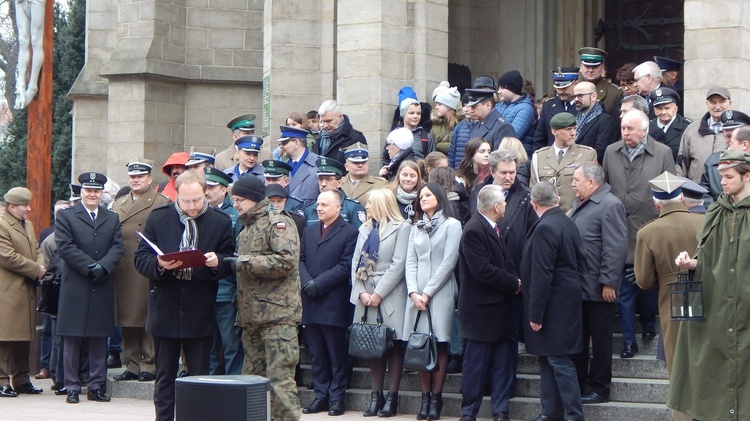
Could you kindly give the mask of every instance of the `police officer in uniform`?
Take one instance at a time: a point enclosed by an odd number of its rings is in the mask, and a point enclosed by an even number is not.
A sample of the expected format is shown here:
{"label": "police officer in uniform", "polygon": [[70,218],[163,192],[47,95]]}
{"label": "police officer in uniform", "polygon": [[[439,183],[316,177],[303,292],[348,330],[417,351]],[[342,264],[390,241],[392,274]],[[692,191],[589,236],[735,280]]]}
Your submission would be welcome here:
{"label": "police officer in uniform", "polygon": [[567,112],[575,116],[578,112],[574,103],[573,92],[579,76],[579,69],[574,67],[558,67],[552,71],[553,77],[553,84],[557,93],[556,96],[544,102],[537,125],[531,150],[535,151],[546,146],[551,146],[554,141],[550,125],[550,119],[560,112]]}
{"label": "police officer in uniform", "polygon": [[664,87],[659,87],[650,93],[649,97],[652,111],[657,117],[650,120],[649,134],[658,141],[670,147],[672,151],[675,161],[678,155],[681,138],[685,130],[693,120],[686,118],[679,114],[680,108],[680,96],[675,90]]}
{"label": "police officer in uniform", "polygon": [[205,167],[214,167],[215,165],[216,159],[214,155],[216,150],[214,150],[210,153],[195,151],[194,147],[191,147],[190,152],[190,156],[188,162],[184,165],[188,168],[186,169],[202,172]]}
{"label": "police officer in uniform", "polygon": [[[366,219],[366,213],[364,208],[360,203],[353,199],[349,198],[341,188],[343,182],[342,178],[346,171],[343,164],[333,159],[325,157],[318,157],[316,162],[319,193],[328,188],[334,188],[339,191],[343,199],[340,212],[343,219],[358,228]],[[306,206],[304,213],[308,226],[315,224],[319,221],[317,210],[317,202]]]}
{"label": "police officer in uniform", "polygon": [[569,113],[565,112],[555,115],[550,122],[555,141],[552,146],[541,148],[533,154],[531,167],[530,188],[542,181],[552,182],[557,187],[560,197],[560,206],[564,213],[570,210],[573,202],[576,198],[572,183],[575,170],[581,163],[589,161],[597,163],[597,153],[593,148],[575,143],[576,123],[576,117]]}
{"label": "police officer in uniform", "polygon": [[606,112],[615,118],[619,118],[619,101],[621,97],[620,91],[616,86],[609,82],[604,78],[606,69],[604,63],[607,53],[606,51],[592,47],[584,47],[577,50],[581,57],[581,63],[580,68],[581,76],[581,80],[593,83],[596,87],[598,98],[604,107]]}
{"label": "police officer in uniform", "polygon": [[289,195],[288,188],[290,181],[290,175],[292,168],[290,165],[282,161],[276,160],[266,160],[262,162],[264,169],[265,182],[267,186],[274,184],[282,186],[286,193],[286,198],[284,210],[302,215],[304,212],[304,202],[299,198]]}
{"label": "police officer in uniform", "polygon": [[262,165],[258,163],[258,157],[263,141],[261,137],[252,135],[238,138],[235,142],[238,152],[238,163],[231,167],[223,171],[232,177],[233,181],[237,181],[242,175],[250,174],[264,181],[264,169]]}
{"label": "police officer in uniform", "polygon": [[367,203],[369,192],[374,189],[384,186],[388,181],[383,178],[369,175],[369,156],[366,144],[358,142],[350,146],[342,149],[346,160],[345,167],[348,173],[343,179],[341,188],[349,197],[363,204]]}

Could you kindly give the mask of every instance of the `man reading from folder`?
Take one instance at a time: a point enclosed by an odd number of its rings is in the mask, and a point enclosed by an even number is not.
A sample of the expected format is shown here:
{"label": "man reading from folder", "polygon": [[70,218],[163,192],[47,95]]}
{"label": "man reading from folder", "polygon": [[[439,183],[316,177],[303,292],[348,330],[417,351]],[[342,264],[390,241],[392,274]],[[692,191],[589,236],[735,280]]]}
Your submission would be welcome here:
{"label": "man reading from folder", "polygon": [[198,250],[203,253],[206,263],[195,266],[176,260],[162,257],[145,241],[141,241],[135,253],[135,265],[137,270],[150,281],[146,330],[154,336],[156,375],[154,401],[157,421],[174,420],[174,381],[177,376],[180,348],[184,350],[186,361],[192,375],[205,375],[209,373],[209,359],[215,327],[214,318],[214,308],[219,279],[226,277],[230,272],[228,265],[223,260],[234,253],[234,239],[229,216],[209,205],[205,198],[206,184],[203,173],[188,171],[178,177],[175,184],[177,195],[176,202],[154,209],[148,217],[142,234],[167,256],[171,253]]}

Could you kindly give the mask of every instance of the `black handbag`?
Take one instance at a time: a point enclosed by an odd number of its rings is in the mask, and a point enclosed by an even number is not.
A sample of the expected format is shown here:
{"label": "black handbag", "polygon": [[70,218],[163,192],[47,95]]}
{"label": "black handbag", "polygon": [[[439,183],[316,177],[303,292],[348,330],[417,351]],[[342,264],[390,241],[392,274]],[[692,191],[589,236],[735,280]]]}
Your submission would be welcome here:
{"label": "black handbag", "polygon": [[53,273],[47,272],[41,282],[41,292],[38,304],[36,310],[41,313],[47,314],[53,316],[57,316],[61,280],[59,278],[55,277]]}
{"label": "black handbag", "polygon": [[419,319],[422,312],[418,311],[413,330],[409,336],[406,346],[404,361],[404,368],[420,371],[433,372],[439,370],[437,346],[437,339],[434,334],[429,304],[426,309],[428,319],[429,333],[420,333],[416,332],[419,323]]}
{"label": "black handbag", "polygon": [[354,323],[350,326],[348,334],[349,348],[349,354],[354,357],[365,359],[384,359],[389,357],[393,349],[395,338],[395,330],[383,324],[382,314],[379,305],[377,319],[375,324],[366,323],[368,306],[366,306],[360,322]]}

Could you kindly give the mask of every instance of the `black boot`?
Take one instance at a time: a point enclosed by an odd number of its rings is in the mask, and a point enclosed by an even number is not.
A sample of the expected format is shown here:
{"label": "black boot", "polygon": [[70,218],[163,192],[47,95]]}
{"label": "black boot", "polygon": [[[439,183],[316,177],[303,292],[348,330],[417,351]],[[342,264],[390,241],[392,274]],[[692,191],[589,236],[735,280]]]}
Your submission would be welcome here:
{"label": "black boot", "polygon": [[380,412],[379,417],[392,417],[398,414],[398,410],[399,398],[398,393],[389,393],[382,408]]}
{"label": "black boot", "polygon": [[438,394],[433,394],[431,399],[429,412],[427,416],[427,420],[439,420],[443,404],[442,393],[436,393]]}
{"label": "black boot", "polygon": [[371,394],[371,402],[369,408],[363,414],[364,417],[372,417],[376,416],[382,407],[384,403],[384,399],[382,391],[372,391]]}
{"label": "black boot", "polygon": [[430,396],[431,398],[430,392],[423,392],[421,396],[421,404],[420,409],[416,417],[417,420],[426,420],[430,411]]}
{"label": "black boot", "polygon": [[118,352],[111,351],[109,356],[107,360],[107,368],[120,368],[122,367],[122,363],[120,357],[120,353]]}

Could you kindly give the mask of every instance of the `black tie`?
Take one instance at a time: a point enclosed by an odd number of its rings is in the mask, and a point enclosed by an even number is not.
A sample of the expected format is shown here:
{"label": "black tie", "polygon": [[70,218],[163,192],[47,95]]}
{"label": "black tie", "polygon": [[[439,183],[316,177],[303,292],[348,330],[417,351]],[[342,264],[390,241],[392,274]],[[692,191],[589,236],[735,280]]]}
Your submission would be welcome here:
{"label": "black tie", "polygon": [[96,213],[92,211],[91,210],[90,214],[92,221],[95,221],[96,217]]}

